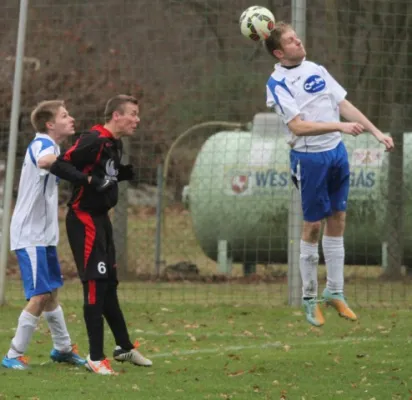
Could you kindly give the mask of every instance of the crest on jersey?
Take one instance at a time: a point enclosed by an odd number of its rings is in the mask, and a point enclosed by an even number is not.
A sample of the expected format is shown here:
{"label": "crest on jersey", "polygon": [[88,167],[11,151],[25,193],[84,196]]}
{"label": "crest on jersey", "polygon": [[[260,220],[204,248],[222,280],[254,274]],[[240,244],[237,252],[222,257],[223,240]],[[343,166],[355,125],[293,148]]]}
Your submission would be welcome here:
{"label": "crest on jersey", "polygon": [[106,162],[105,171],[106,169],[106,175],[109,177],[115,177],[118,175],[118,171],[115,167],[115,165],[114,160],[110,159]]}
{"label": "crest on jersey", "polygon": [[325,80],[320,76],[318,75],[311,75],[305,81],[303,86],[305,91],[312,94],[322,91],[325,88],[326,84]]}

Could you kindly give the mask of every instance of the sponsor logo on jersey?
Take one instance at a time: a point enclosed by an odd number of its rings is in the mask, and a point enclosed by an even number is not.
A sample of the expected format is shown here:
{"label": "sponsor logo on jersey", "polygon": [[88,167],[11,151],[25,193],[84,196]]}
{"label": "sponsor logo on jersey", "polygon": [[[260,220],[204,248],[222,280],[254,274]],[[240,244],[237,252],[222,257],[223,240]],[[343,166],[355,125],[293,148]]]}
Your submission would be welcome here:
{"label": "sponsor logo on jersey", "polygon": [[306,80],[303,85],[304,89],[307,93],[311,93],[313,94],[321,91],[325,88],[326,84],[324,79],[318,75],[310,75]]}

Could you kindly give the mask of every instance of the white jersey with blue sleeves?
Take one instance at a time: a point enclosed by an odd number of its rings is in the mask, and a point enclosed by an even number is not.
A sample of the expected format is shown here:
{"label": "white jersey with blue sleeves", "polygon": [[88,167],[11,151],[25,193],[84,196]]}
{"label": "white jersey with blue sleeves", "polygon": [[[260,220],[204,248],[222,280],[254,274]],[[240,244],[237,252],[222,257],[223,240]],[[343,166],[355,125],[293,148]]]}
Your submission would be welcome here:
{"label": "white jersey with blue sleeves", "polygon": [[299,66],[289,69],[277,64],[274,71],[268,81],[266,86],[267,96],[267,106],[275,109],[284,122],[288,142],[294,150],[304,152],[319,152],[331,150],[337,146],[342,138],[341,132],[333,132],[316,136],[305,136],[297,137],[288,129],[287,124],[294,118],[299,115],[302,120],[317,122],[340,122],[339,103],[345,99],[347,93],[343,87],[329,74],[325,68],[312,62],[304,60]]}
{"label": "white jersey with blue sleeves", "polygon": [[59,239],[58,212],[58,178],[47,171],[39,168],[37,164],[39,159],[47,155],[52,154],[58,156],[60,153],[60,148],[48,134],[37,133],[34,139],[28,146],[25,156],[20,178],[17,200],[11,221],[10,234],[11,250],[15,250],[35,246],[56,246]]}

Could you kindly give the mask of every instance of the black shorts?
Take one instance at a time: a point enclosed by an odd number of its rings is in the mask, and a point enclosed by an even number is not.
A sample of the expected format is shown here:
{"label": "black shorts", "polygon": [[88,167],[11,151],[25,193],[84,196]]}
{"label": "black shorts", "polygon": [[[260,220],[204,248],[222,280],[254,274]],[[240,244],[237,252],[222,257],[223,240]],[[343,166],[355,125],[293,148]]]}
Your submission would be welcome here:
{"label": "black shorts", "polygon": [[112,280],[117,282],[117,275],[115,249],[113,238],[113,233],[111,221],[107,214],[95,216],[84,211],[69,209],[66,218],[66,226],[68,238],[77,268],[80,279],[83,281],[106,279]]}

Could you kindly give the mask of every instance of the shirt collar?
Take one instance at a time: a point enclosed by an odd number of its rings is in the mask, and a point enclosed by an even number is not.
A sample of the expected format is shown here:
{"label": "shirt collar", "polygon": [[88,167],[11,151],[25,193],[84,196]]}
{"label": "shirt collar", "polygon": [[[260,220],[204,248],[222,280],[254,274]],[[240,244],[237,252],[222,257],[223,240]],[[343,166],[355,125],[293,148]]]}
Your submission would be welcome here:
{"label": "shirt collar", "polygon": [[53,138],[47,134],[45,133],[37,132],[35,136],[35,140],[36,139],[42,138],[50,140],[54,145],[57,145]]}
{"label": "shirt collar", "polygon": [[109,138],[114,139],[112,132],[107,129],[102,125],[99,124],[94,126],[91,129],[91,131],[98,131],[101,135],[102,136]]}

